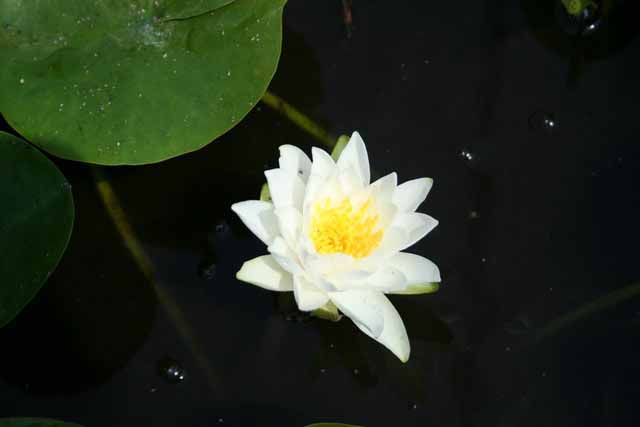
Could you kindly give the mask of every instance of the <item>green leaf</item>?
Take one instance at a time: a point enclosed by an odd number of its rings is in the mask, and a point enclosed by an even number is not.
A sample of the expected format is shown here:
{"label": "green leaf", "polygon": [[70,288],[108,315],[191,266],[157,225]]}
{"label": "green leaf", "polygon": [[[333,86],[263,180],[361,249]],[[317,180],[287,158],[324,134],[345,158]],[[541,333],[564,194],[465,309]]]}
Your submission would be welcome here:
{"label": "green leaf", "polygon": [[63,158],[108,165],[153,163],[199,149],[234,126],[249,112],[264,93],[275,71],[280,53],[282,9],[286,0],[145,0],[117,1],[58,0],[17,2],[13,0],[0,0],[0,85],[0,110],[10,124],[28,139],[50,153]]}
{"label": "green leaf", "polygon": [[60,421],[50,419],[38,418],[0,418],[0,427],[83,427],[78,424],[72,423],[68,423]]}
{"label": "green leaf", "polygon": [[389,292],[390,294],[407,295],[415,295],[422,294],[433,293],[439,290],[440,284],[433,282],[435,283],[430,283],[411,285],[404,289],[400,291]]}
{"label": "green leaf", "polygon": [[69,241],[74,219],[74,207],[70,186],[55,165],[34,147],[11,135],[0,131],[0,327],[9,322],[34,296],[57,265]]}
{"label": "green leaf", "polygon": [[307,427],[362,427],[360,426],[352,425],[340,423],[317,423],[306,426]]}

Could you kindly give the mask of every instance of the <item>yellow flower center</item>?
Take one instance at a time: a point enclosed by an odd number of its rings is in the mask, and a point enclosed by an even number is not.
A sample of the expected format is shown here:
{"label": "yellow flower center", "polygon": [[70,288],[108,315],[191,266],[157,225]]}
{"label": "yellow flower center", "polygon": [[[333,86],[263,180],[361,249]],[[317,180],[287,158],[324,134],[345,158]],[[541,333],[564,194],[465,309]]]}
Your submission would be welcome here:
{"label": "yellow flower center", "polygon": [[362,258],[367,256],[379,245],[383,235],[383,231],[376,228],[380,216],[371,208],[371,199],[369,199],[357,209],[353,207],[350,199],[346,198],[336,205],[328,198],[316,203],[313,210],[310,226],[310,237],[317,252],[323,254],[343,253],[356,258]]}

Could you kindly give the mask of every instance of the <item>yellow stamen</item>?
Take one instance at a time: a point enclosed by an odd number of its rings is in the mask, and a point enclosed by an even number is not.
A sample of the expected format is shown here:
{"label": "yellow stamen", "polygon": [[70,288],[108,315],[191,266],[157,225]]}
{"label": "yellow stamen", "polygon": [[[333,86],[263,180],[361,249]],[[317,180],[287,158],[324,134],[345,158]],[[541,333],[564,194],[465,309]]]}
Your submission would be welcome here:
{"label": "yellow stamen", "polygon": [[367,256],[379,245],[383,235],[383,231],[376,228],[380,216],[372,210],[370,198],[355,211],[350,199],[346,198],[336,205],[332,204],[331,200],[328,198],[315,204],[311,220],[310,237],[317,252],[323,254],[343,253],[356,258],[362,258]]}

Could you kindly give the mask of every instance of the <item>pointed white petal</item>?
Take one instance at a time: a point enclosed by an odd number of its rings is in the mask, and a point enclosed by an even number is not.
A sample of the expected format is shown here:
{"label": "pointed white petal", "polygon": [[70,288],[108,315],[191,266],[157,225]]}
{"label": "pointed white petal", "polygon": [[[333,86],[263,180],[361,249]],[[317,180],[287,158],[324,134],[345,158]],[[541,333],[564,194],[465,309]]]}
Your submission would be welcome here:
{"label": "pointed white petal", "polygon": [[367,151],[364,143],[358,132],[354,132],[349,142],[342,152],[338,160],[337,165],[341,171],[350,167],[354,167],[360,179],[363,186],[368,186],[370,182],[370,169]]}
{"label": "pointed white petal", "polygon": [[379,337],[383,330],[384,324],[383,309],[380,304],[379,292],[368,290],[348,290],[350,291],[333,292],[329,293],[329,297],[334,304],[361,329],[371,336],[375,338]]}
{"label": "pointed white petal", "polygon": [[433,262],[422,256],[404,252],[399,252],[391,257],[388,261],[389,265],[392,266],[402,272],[406,278],[407,285],[413,285],[437,282],[441,281],[440,273],[438,268]]}
{"label": "pointed white petal", "polygon": [[264,255],[245,262],[235,276],[237,279],[272,291],[293,291],[293,283],[292,276],[281,268],[271,255]]}
{"label": "pointed white petal", "polygon": [[296,174],[291,173],[281,169],[273,169],[265,171],[271,197],[276,208],[288,206],[292,206],[298,209],[302,209],[302,204],[304,197],[305,186],[301,178]]}
{"label": "pointed white petal", "polygon": [[290,247],[295,251],[297,247],[302,226],[302,215],[299,210],[291,206],[274,209],[278,221],[280,233]]}
{"label": "pointed white petal", "polygon": [[316,147],[312,147],[312,158],[313,160],[310,173],[319,177],[325,178],[331,175],[334,171],[336,166],[335,163],[329,154],[325,151]]}
{"label": "pointed white petal", "polygon": [[373,183],[371,185],[376,200],[385,201],[391,200],[394,194],[397,187],[397,176],[396,172],[393,172],[377,180]]}
{"label": "pointed white petal", "polygon": [[414,212],[426,198],[433,184],[433,180],[430,178],[420,178],[405,182],[398,186],[393,196],[393,202],[401,212]]}
{"label": "pointed white petal", "polygon": [[308,156],[298,147],[291,145],[283,145],[279,147],[280,154],[279,163],[280,169],[284,170],[290,173],[299,175],[305,183],[309,176],[312,163]]}
{"label": "pointed white petal", "polygon": [[268,250],[271,254],[276,262],[286,271],[292,274],[301,274],[303,270],[297,259],[297,257],[282,237],[277,236],[268,247]]}
{"label": "pointed white petal", "polygon": [[274,212],[273,204],[269,202],[254,200],[239,202],[232,205],[231,208],[240,218],[247,228],[259,238],[267,245],[271,244],[274,238],[279,235],[278,221]]}
{"label": "pointed white petal", "polygon": [[401,251],[411,246],[421,239],[438,225],[438,221],[430,216],[422,213],[412,212],[414,213],[406,213],[397,215],[393,223],[393,227],[397,227],[403,229],[407,234],[406,240],[398,250]]}
{"label": "pointed white petal", "polygon": [[301,275],[295,275],[293,280],[294,290],[294,296],[299,310],[304,311],[311,311],[319,308],[325,305],[330,300],[326,292],[320,290]]}
{"label": "pointed white petal", "polygon": [[[399,358],[402,362],[406,362],[409,358],[410,352],[410,344],[406,330],[401,318],[397,311],[385,295],[380,292],[371,291],[366,303],[360,303],[375,306],[376,310],[358,308],[358,313],[366,313],[369,311],[377,313],[371,317],[376,321],[380,321],[375,316],[382,314],[382,321],[383,327],[379,335],[373,334],[371,328],[366,325],[363,321],[365,317],[355,318],[350,316],[340,305],[336,304],[342,312],[353,320],[356,325],[360,329],[366,334],[386,347]],[[332,294],[331,299],[335,302]]]}

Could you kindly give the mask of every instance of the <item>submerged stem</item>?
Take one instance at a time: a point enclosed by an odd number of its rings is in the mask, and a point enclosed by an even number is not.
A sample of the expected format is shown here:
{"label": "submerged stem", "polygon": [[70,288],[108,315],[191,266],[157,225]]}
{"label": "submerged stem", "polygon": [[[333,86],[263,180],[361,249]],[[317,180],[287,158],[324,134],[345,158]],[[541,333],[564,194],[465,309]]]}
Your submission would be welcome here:
{"label": "submerged stem", "polygon": [[203,353],[194,333],[182,311],[170,294],[157,280],[154,265],[144,250],[140,241],[130,224],[127,217],[113,188],[100,166],[92,166],[91,168],[96,188],[108,214],[127,249],[141,272],[152,286],[161,305],[170,317],[182,339],[187,343],[201,369],[203,370],[213,392],[217,395],[217,388],[219,384],[217,377]]}
{"label": "submerged stem", "polygon": [[562,329],[566,328],[572,324],[596,313],[617,305],[625,300],[640,296],[640,283],[636,283],[622,288],[605,295],[589,303],[583,305],[577,309],[553,320],[546,326],[540,330],[537,336],[537,341],[555,334]]}
{"label": "submerged stem", "polygon": [[281,98],[271,92],[267,91],[261,99],[261,101],[284,116],[300,128],[308,133],[318,140],[331,150],[336,145],[336,138],[330,135],[325,129]]}

